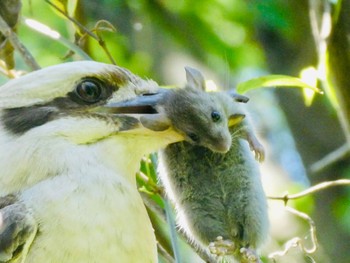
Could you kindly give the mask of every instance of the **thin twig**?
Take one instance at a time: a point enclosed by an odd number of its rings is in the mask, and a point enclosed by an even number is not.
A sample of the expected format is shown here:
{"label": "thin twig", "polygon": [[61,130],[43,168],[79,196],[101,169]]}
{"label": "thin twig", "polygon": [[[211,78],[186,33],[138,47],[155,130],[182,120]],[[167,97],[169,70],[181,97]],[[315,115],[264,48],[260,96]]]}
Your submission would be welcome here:
{"label": "thin twig", "polygon": [[168,261],[166,262],[172,263],[174,262],[174,258],[170,255],[168,253],[164,247],[158,242],[157,241],[157,245],[159,253]]}
{"label": "thin twig", "polygon": [[75,19],[66,14],[66,13],[54,4],[48,0],[45,0],[45,2],[46,2],[50,5],[57,11],[60,13],[69,20],[76,25],[86,34],[87,34],[93,38],[98,41],[99,40],[97,36],[94,34],[88,29],[78,21]]}
{"label": "thin twig", "polygon": [[344,145],[340,147],[334,151],[328,154],[321,159],[314,163],[310,166],[310,171],[314,173],[320,172],[321,171],[340,160],[344,159],[350,152],[350,147],[348,144],[344,144]]}
{"label": "thin twig", "polygon": [[0,30],[3,35],[10,41],[12,45],[20,54],[24,60],[27,65],[32,69],[30,70],[37,70],[41,68],[29,51],[20,41],[17,36],[13,31],[7,24],[5,20],[3,19],[1,15],[0,16]]}
{"label": "thin twig", "polygon": [[315,46],[319,52],[320,34],[319,17],[319,12],[318,8],[319,2],[318,0],[309,0],[309,14],[311,27],[311,31],[315,42]]}
{"label": "thin twig", "polygon": [[11,79],[15,78],[21,74],[16,74],[18,73],[14,70],[13,69],[9,70],[6,65],[6,63],[2,60],[0,60],[0,74],[2,74],[6,77]]}
{"label": "thin twig", "polygon": [[176,230],[176,225],[174,217],[173,212],[169,203],[169,200],[165,199],[164,200],[164,207],[166,214],[166,218],[168,225],[169,228],[171,241],[172,247],[174,253],[175,261],[177,263],[181,263],[181,255],[178,243],[177,231]]}
{"label": "thin twig", "polygon": [[286,242],[282,251],[278,251],[268,254],[268,258],[273,260],[275,262],[276,255],[280,257],[284,256],[293,248],[299,247],[305,254],[307,254],[310,259],[314,262],[313,258],[309,255],[315,253],[318,247],[318,243],[316,233],[316,227],[314,221],[306,214],[288,206],[284,208],[289,212],[307,221],[310,227],[310,232],[312,248],[307,248],[305,247],[303,239],[299,237],[295,237]]}
{"label": "thin twig", "polygon": [[112,63],[116,65],[116,61],[115,61],[107,47],[106,43],[101,36],[99,32],[100,30],[100,24],[106,23],[109,27],[107,28],[109,29],[113,28],[113,32],[117,31],[116,30],[112,25],[112,24],[105,20],[99,20],[96,24],[93,30],[96,32],[96,37],[97,35],[99,45],[100,45],[105,52]]}
{"label": "thin twig", "polygon": [[302,247],[304,252],[308,254],[312,254],[315,253],[318,247],[318,244],[316,232],[316,227],[315,223],[310,216],[306,214],[291,207],[287,206],[286,209],[289,212],[307,221],[310,227],[310,234],[312,247],[310,248],[306,248],[303,244]]}
{"label": "thin twig", "polygon": [[[156,204],[149,194],[141,193],[142,198],[149,215],[152,224],[156,223],[153,219],[157,218],[157,225],[159,219],[164,222],[166,222],[165,214],[164,213],[163,209],[161,209],[159,205]],[[173,259],[169,262],[174,262],[174,259],[172,255],[173,254],[170,243],[168,242],[167,237],[165,237],[163,233],[158,230],[162,228],[160,228],[156,225],[153,225],[158,243],[161,248],[160,252],[161,252],[164,257],[166,258]]]}
{"label": "thin twig", "polygon": [[36,20],[32,19],[24,19],[24,24],[29,27],[29,28],[38,32],[45,36],[49,37],[51,39],[56,40],[63,45],[74,52],[76,54],[82,57],[83,59],[88,60],[92,60],[92,58],[84,51],[79,47],[67,39],[61,36],[61,34],[56,31],[53,30],[49,27],[48,26],[41,23]]}
{"label": "thin twig", "polygon": [[339,179],[339,180],[324,182],[321,183],[313,186],[307,189],[296,194],[289,195],[288,193],[283,196],[268,196],[268,199],[275,200],[279,200],[284,201],[285,205],[287,204],[289,200],[297,199],[308,195],[331,187],[338,186],[346,185],[350,185],[350,180],[348,179]]}
{"label": "thin twig", "polygon": [[45,0],[45,3],[46,2],[50,5],[56,10],[64,16],[73,23],[79,27],[82,31],[83,32],[91,37],[97,41],[104,51],[112,63],[112,64],[116,65],[116,63],[114,59],[108,49],[104,40],[97,34],[95,34],[92,32],[78,21],[72,17],[69,16],[69,15],[54,4],[48,0]]}

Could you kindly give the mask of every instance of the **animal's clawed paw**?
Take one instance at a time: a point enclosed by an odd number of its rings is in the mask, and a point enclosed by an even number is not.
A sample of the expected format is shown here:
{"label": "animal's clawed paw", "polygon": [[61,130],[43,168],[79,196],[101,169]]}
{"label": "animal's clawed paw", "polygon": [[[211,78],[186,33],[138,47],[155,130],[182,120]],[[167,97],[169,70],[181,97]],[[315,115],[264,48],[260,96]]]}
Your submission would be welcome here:
{"label": "animal's clawed paw", "polygon": [[251,150],[255,152],[255,159],[260,162],[263,162],[265,158],[265,152],[264,148],[260,143],[256,137],[251,134],[249,135],[248,136],[248,142]]}
{"label": "animal's clawed paw", "polygon": [[212,254],[218,256],[230,255],[234,253],[236,248],[234,243],[230,240],[224,240],[222,236],[218,236],[215,241],[210,243],[209,245],[209,249],[211,253]]}
{"label": "animal's clawed paw", "polygon": [[248,248],[243,247],[240,249],[240,253],[241,261],[243,263],[262,263],[262,262],[257,254],[255,250]]}

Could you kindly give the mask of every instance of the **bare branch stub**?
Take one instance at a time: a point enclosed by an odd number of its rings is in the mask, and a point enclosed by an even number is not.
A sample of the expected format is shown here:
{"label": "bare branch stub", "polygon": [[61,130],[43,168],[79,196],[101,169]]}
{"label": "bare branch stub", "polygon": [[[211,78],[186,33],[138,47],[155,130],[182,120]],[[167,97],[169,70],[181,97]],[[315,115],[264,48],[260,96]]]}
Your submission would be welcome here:
{"label": "bare branch stub", "polygon": [[286,206],[289,200],[298,199],[317,192],[331,187],[338,186],[343,186],[350,185],[350,180],[348,179],[338,179],[340,180],[322,182],[322,183],[313,186],[307,189],[296,194],[291,194],[293,195],[286,194],[283,196],[268,196],[268,199],[273,200],[280,200],[284,202]]}
{"label": "bare branch stub", "polygon": [[17,36],[13,31],[7,24],[6,22],[0,14],[0,31],[20,54],[24,60],[27,65],[33,70],[37,70],[41,68],[40,67],[34,58],[29,51],[20,41]]}
{"label": "bare branch stub", "polygon": [[342,160],[348,156],[350,152],[350,145],[346,144],[345,144],[334,151],[328,154],[321,159],[314,163],[310,166],[310,171],[313,173],[319,172],[332,165],[341,160]]}
{"label": "bare branch stub", "polygon": [[269,254],[268,257],[270,259],[274,262],[276,262],[276,257],[282,257],[286,255],[291,249],[299,247],[300,250],[307,255],[310,259],[310,260],[314,261],[314,260],[311,256],[311,254],[315,253],[318,247],[318,244],[316,232],[316,227],[314,222],[311,218],[311,217],[306,214],[288,206],[285,206],[286,210],[291,213],[304,220],[308,222],[311,239],[311,248],[307,248],[304,243],[304,239],[303,239],[299,237],[295,237],[289,240],[285,243],[284,248],[282,251],[276,251]]}
{"label": "bare branch stub", "polygon": [[341,180],[329,181],[320,183],[298,193],[290,195],[286,194],[283,196],[271,196],[267,198],[274,200],[279,200],[284,202],[286,210],[291,213],[308,222],[310,231],[311,243],[312,244],[311,248],[307,248],[304,244],[304,240],[299,237],[295,237],[291,239],[285,243],[284,250],[270,253],[269,258],[274,262],[276,262],[275,258],[278,256],[281,257],[286,255],[292,248],[299,247],[310,259],[310,260],[314,262],[314,259],[309,255],[315,253],[318,247],[318,244],[316,232],[316,226],[313,220],[310,216],[291,207],[287,206],[288,200],[298,199],[331,187],[337,186],[341,186],[350,185],[350,179],[339,179]]}
{"label": "bare branch stub", "polygon": [[[0,15],[9,27],[15,32],[17,26],[18,20],[22,5],[20,0],[5,0],[0,2]],[[11,70],[15,67],[14,56],[14,48],[12,44],[5,35],[0,33],[0,58],[5,62],[7,70]]]}
{"label": "bare branch stub", "polygon": [[21,1],[17,0],[9,0],[5,1],[0,1],[0,58],[2,58],[6,64],[7,71],[14,68],[14,61],[13,54],[14,50],[17,50],[23,58],[26,64],[33,70],[39,69],[40,67],[33,57],[23,44],[19,40],[15,32],[18,21],[18,19],[21,9]]}

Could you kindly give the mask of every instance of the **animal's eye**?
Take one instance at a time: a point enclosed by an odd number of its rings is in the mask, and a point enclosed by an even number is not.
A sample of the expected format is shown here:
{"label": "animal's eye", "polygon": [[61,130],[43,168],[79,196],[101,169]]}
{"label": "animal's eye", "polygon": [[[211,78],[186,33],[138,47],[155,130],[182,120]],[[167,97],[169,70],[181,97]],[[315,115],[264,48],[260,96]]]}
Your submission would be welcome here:
{"label": "animal's eye", "polygon": [[85,102],[90,103],[94,103],[98,101],[101,97],[102,92],[101,85],[101,84],[96,81],[92,80],[85,80],[83,81],[77,85],[76,89],[76,93],[80,98],[82,100]]}
{"label": "animal's eye", "polygon": [[219,112],[215,111],[214,110],[211,114],[211,117],[214,122],[216,122],[220,120],[221,118],[221,114]]}
{"label": "animal's eye", "polygon": [[194,133],[190,133],[186,135],[194,142],[199,142],[199,136]]}

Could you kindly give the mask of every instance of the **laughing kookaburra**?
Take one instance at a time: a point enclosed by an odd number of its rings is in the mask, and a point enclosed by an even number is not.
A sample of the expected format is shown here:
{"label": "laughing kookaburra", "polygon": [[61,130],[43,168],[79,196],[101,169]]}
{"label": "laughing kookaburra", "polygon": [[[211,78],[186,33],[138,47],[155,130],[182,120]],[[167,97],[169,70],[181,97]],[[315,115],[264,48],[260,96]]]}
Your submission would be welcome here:
{"label": "laughing kookaburra", "polygon": [[120,101],[132,99],[155,91],[157,87],[155,82],[143,80],[124,69],[116,66],[93,62],[84,61],[67,63],[40,70],[10,81],[0,87],[0,256],[0,262],[45,263],[150,263],[157,262],[156,242],[151,224],[136,186],[135,177],[142,156],[183,138],[171,129],[156,132],[143,128],[139,121],[140,113],[136,111],[131,114],[120,113],[114,106]]}

